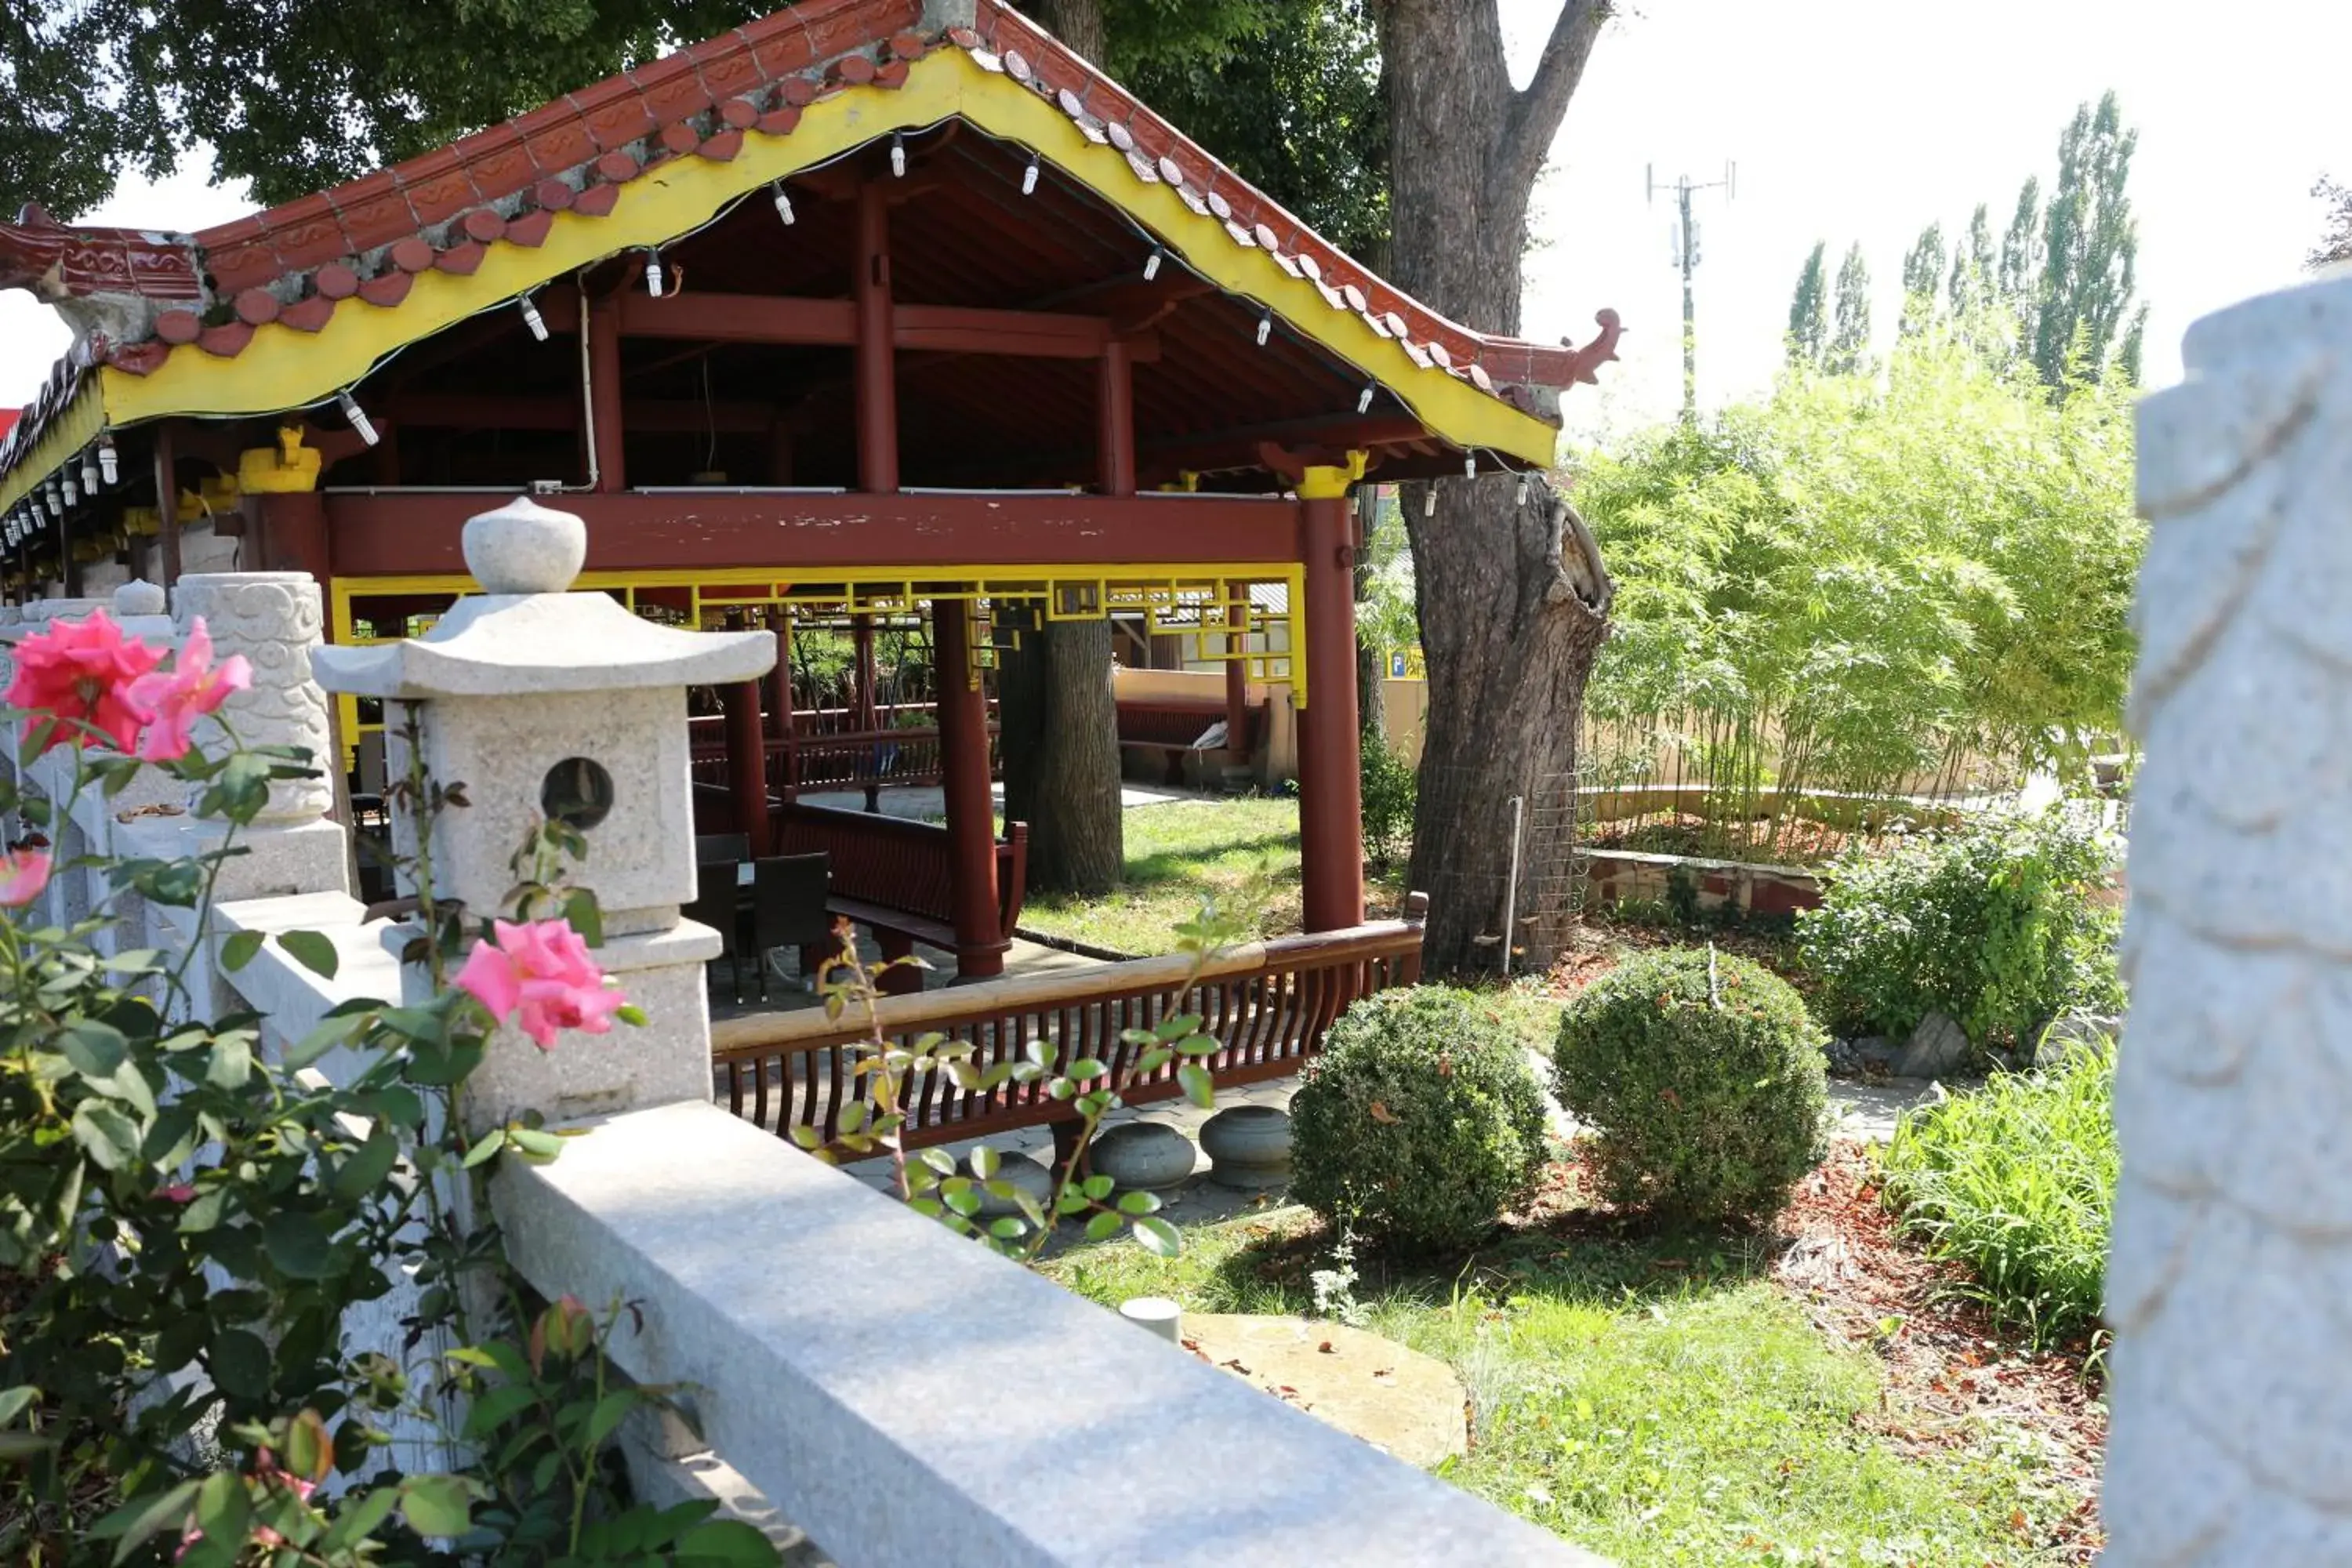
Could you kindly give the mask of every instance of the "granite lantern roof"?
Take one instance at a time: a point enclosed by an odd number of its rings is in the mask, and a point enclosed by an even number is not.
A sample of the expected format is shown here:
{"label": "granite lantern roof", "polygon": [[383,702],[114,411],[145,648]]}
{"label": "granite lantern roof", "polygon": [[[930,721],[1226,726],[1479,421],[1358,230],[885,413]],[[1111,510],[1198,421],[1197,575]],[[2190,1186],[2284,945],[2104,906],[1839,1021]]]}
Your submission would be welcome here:
{"label": "granite lantern roof", "polygon": [[673,243],[743,200],[877,141],[966,126],[1049,164],[1072,190],[1096,197],[1093,217],[1066,209],[1060,221],[1072,242],[1103,242],[1103,214],[1125,227],[1137,253],[1162,254],[1384,391],[1441,441],[1534,465],[1551,460],[1558,395],[1615,357],[1616,315],[1598,312],[1599,334],[1582,348],[1538,344],[1468,330],[1394,289],[1314,233],[1003,0],[808,0],[579,91],[436,151],[328,191],[194,234],[64,226],[33,207],[0,229],[0,288],[28,288],[69,320],[77,341],[0,447],[0,509],[12,504],[104,430],[167,416],[271,415],[326,402],[404,347],[605,258]]}

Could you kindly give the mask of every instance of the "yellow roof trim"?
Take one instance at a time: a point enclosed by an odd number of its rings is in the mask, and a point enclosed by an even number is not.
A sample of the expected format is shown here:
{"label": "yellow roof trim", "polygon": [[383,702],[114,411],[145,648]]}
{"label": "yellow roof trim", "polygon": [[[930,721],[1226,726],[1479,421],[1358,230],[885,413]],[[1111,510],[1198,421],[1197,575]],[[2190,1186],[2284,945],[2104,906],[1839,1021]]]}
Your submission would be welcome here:
{"label": "yellow roof trim", "polygon": [[982,69],[960,49],[941,49],[913,62],[903,88],[853,88],[811,104],[788,137],[747,131],[739,155],[724,163],[688,156],[667,162],[624,184],[608,216],[558,213],[541,247],[493,243],[472,276],[422,272],[401,305],[384,310],[356,300],[341,304],[322,331],[307,334],[278,322],[262,325],[240,354],[218,359],[190,344],[174,349],[156,371],[143,378],[107,366],[100,374],[105,416],[118,426],[173,416],[235,416],[278,413],[324,402],[396,350],[615,252],[670,243],[738,196],[885,135],[960,115],[994,136],[1027,145],[1135,220],[1206,279],[1270,308],[1287,323],[1394,394],[1433,432],[1463,448],[1482,447],[1545,467],[1555,459],[1559,433],[1547,423],[1437,368],[1415,365],[1401,343],[1378,334],[1354,311],[1332,309],[1313,282],[1286,273],[1265,250],[1236,244],[1215,216],[1194,213],[1167,184],[1139,181],[1120,152],[1091,142],[1056,108],[1005,76]]}
{"label": "yellow roof trim", "polygon": [[86,379],[65,410],[52,418],[26,458],[0,479],[0,515],[15,506],[55,471],[72,459],[100,433],[107,424],[100,381],[93,377]]}

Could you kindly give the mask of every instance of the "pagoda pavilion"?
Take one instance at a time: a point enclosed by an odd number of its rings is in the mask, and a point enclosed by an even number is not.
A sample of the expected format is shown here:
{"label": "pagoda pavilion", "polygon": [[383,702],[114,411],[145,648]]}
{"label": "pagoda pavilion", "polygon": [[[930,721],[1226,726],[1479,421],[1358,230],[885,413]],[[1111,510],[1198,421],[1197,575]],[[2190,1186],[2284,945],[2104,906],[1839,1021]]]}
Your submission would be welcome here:
{"label": "pagoda pavilion", "polygon": [[[1370,275],[1002,0],[809,0],[361,180],[194,235],[63,226],[32,207],[0,230],[0,287],[33,290],[75,327],[76,343],[0,446],[0,563],[10,598],[94,594],[124,578],[230,569],[305,571],[320,581],[335,642],[413,634],[471,586],[458,547],[463,521],[527,490],[588,521],[586,588],[608,590],[641,613],[693,626],[838,628],[868,647],[876,626],[919,626],[928,641],[947,824],[921,844],[944,889],[934,913],[967,977],[997,973],[1019,902],[1020,859],[997,835],[990,792],[989,671],[998,652],[1043,621],[1139,613],[1224,664],[1236,734],[1252,691],[1282,687],[1297,714],[1307,929],[1331,931],[1361,921],[1351,490],[1360,482],[1544,469],[1555,458],[1558,395],[1614,357],[1615,315],[1584,348],[1538,345],[1465,330]],[[711,826],[742,833],[754,854],[839,827],[792,801],[810,751],[784,658],[781,675],[719,691],[703,765]],[[348,763],[383,716],[348,703],[339,719]]]}

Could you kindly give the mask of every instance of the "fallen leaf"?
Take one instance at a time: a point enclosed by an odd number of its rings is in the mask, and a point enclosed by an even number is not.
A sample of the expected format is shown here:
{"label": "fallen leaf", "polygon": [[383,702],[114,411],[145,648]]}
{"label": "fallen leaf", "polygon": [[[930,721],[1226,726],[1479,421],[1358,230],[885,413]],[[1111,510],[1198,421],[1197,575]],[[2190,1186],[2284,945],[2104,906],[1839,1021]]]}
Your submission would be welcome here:
{"label": "fallen leaf", "polygon": [[1375,1121],[1383,1124],[1395,1124],[1399,1120],[1381,1101],[1373,1100],[1369,1107],[1370,1114]]}
{"label": "fallen leaf", "polygon": [[1327,1340],[1320,1342],[1318,1347],[1320,1353],[1335,1353],[1332,1342]]}

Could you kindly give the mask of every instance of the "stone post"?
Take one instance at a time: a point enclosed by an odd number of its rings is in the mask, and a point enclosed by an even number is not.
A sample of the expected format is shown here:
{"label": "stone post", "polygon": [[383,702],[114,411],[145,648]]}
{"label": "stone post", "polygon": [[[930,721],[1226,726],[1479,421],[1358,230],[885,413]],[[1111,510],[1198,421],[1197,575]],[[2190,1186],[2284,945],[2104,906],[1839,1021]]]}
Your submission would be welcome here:
{"label": "stone post", "polygon": [[2106,1287],[2112,1350],[2111,1433],[2102,1501],[2113,1568],[2352,1563],[2352,1343],[2346,1303],[2352,1272],[2352,278],[2263,296],[2197,322],[2185,338],[2186,383],[2144,401],[2139,413],[2139,507],[2153,526],[2135,614],[2140,646],[2131,723],[2145,744],[2130,837],[2125,971],[2134,988],[2115,1090],[2122,1162]]}
{"label": "stone post", "polygon": [[[465,805],[444,811],[422,831],[406,806],[394,806],[394,850],[405,858],[426,851],[436,900],[463,904],[471,924],[503,912],[519,879],[513,862],[527,838],[549,816],[569,820],[588,845],[586,860],[564,868],[564,880],[595,892],[604,931],[594,958],[651,1020],[597,1037],[567,1036],[544,1051],[511,1026],[499,1029],[466,1089],[465,1116],[477,1131],[534,1110],[554,1122],[711,1095],[705,963],[719,952],[718,934],[680,916],[696,891],[686,694],[688,686],[752,681],[772,668],[777,646],[770,632],[704,633],[659,626],[632,615],[604,593],[568,593],[585,556],[586,532],[581,519],[520,499],[467,523],[463,542],[469,569],[487,592],[463,599],[422,639],[317,651],[314,661],[327,689],[385,701],[387,768],[394,780],[408,776],[413,754],[430,781],[464,787]],[[411,964],[403,975],[409,1002],[430,996],[430,975]],[[413,932],[396,926],[384,940],[397,952]]]}

